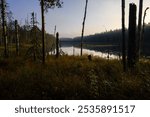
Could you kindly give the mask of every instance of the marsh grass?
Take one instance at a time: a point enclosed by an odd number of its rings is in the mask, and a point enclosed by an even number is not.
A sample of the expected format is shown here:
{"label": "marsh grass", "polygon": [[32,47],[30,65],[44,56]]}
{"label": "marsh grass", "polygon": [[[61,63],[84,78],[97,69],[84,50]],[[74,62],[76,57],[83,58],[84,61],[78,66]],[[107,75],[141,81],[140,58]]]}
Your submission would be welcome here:
{"label": "marsh grass", "polygon": [[80,57],[70,56],[61,56],[61,57],[57,59],[53,56],[48,56],[46,60],[46,64],[44,66],[39,62],[34,62],[29,60],[27,61],[20,57],[14,57],[6,59],[2,58],[0,60],[0,99],[150,99],[150,61],[144,62],[140,62],[134,71],[128,71],[127,73],[123,73],[122,66],[121,62],[117,60],[107,60],[99,58],[93,58],[92,61],[88,61],[87,56]]}

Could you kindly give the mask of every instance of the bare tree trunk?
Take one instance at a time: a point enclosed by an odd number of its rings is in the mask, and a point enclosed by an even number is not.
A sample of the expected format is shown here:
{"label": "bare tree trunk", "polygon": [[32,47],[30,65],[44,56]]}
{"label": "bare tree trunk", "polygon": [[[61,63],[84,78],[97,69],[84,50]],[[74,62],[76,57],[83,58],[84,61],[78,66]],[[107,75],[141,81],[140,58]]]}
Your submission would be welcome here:
{"label": "bare tree trunk", "polygon": [[139,11],[138,24],[138,28],[137,41],[137,55],[138,53],[137,58],[138,56],[137,61],[139,61],[140,55],[140,51],[141,39],[141,35],[142,21],[142,16],[143,4],[143,0],[140,0],[139,7]]}
{"label": "bare tree trunk", "polygon": [[57,31],[56,36],[56,56],[58,59],[59,55],[59,33]]}
{"label": "bare tree trunk", "polygon": [[5,0],[1,0],[1,5],[2,11],[1,9],[2,14],[1,12],[2,17],[2,21],[3,33],[4,47],[4,56],[7,57],[8,55],[8,47],[7,36],[7,32],[6,19],[5,11],[6,9],[6,4]]}
{"label": "bare tree trunk", "polygon": [[33,31],[34,35],[33,33],[35,39],[32,39],[35,41],[32,42],[33,46],[33,60],[36,61],[36,46],[37,48],[36,43],[36,33],[35,20],[35,15],[33,11],[32,15],[32,19],[31,17],[32,21],[32,27]]}
{"label": "bare tree trunk", "polygon": [[16,38],[16,53],[18,57],[19,55],[19,42],[18,29],[18,22],[19,21],[15,20],[15,30],[16,34],[15,32]]}
{"label": "bare tree trunk", "polygon": [[54,31],[54,38],[56,35],[56,28],[57,28],[55,24]]}
{"label": "bare tree trunk", "polygon": [[[57,26],[55,24],[54,32],[54,36],[56,40],[56,34]],[[56,43],[55,41],[54,46],[55,46],[54,48],[54,52],[55,54]]]}
{"label": "bare tree trunk", "polygon": [[141,50],[141,54],[143,54],[144,48],[144,32],[145,28],[144,30],[145,26],[145,21],[146,13],[149,8],[150,7],[147,7],[144,12],[143,20],[143,24],[141,38],[141,46],[140,44]]}
{"label": "bare tree trunk", "polygon": [[122,60],[124,73],[126,70],[126,46],[125,33],[125,0],[122,0]]}
{"label": "bare tree trunk", "polygon": [[132,3],[131,5],[130,3],[129,16],[129,32],[128,47],[128,58],[127,56],[128,63],[128,67],[130,68],[134,68],[134,67],[136,63],[137,53],[136,54],[137,50],[136,52],[137,45],[136,47],[137,43],[136,36],[136,5]]}
{"label": "bare tree trunk", "polygon": [[45,63],[45,23],[44,10],[44,0],[41,0],[41,10],[42,24],[42,61],[44,65]]}
{"label": "bare tree trunk", "polygon": [[82,29],[81,40],[81,55],[82,57],[83,49],[83,42],[84,30],[86,17],[87,11],[88,0],[86,0],[85,11],[82,25]]}

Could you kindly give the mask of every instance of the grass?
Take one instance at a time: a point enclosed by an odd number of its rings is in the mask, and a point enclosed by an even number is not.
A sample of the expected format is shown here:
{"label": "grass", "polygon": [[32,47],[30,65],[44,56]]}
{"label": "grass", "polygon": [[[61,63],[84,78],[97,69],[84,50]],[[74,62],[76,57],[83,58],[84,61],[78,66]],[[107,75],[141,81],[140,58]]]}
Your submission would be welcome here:
{"label": "grass", "polygon": [[60,99],[150,99],[150,61],[143,62],[141,61],[134,71],[125,73],[122,72],[122,65],[120,61],[116,60],[107,60],[100,58],[93,58],[92,61],[89,61],[86,56],[81,57],[69,56],[63,56],[57,59],[53,56],[48,56],[46,60],[45,66],[38,62],[34,62],[29,60],[24,60],[23,58],[15,56],[7,59],[1,58],[0,61],[0,99]]}

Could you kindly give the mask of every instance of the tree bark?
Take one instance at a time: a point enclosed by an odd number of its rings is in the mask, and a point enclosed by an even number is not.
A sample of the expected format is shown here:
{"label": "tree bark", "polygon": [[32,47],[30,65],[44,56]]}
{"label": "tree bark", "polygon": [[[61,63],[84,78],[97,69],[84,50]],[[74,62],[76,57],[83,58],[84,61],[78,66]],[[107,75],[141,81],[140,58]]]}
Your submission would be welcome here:
{"label": "tree bark", "polygon": [[87,11],[88,0],[86,0],[85,11],[82,25],[82,29],[81,40],[81,57],[83,53],[83,42],[84,30],[86,17]]}
{"label": "tree bark", "polygon": [[56,56],[58,59],[59,55],[59,33],[57,31],[56,36]]}
{"label": "tree bark", "polygon": [[122,58],[123,68],[124,72],[125,72],[127,68],[126,67],[126,46],[125,33],[125,0],[122,0]]}
{"label": "tree bark", "polygon": [[18,22],[19,21],[15,20],[15,29],[16,41],[16,53],[18,57],[19,55],[19,41],[18,28]]}
{"label": "tree bark", "polygon": [[7,31],[6,20],[6,16],[5,12],[6,8],[6,4],[5,0],[1,0],[1,5],[2,11],[1,9],[2,21],[3,33],[4,47],[4,56],[7,57],[8,57],[8,48],[7,35]]}
{"label": "tree bark", "polygon": [[143,0],[138,1],[140,2],[139,5],[139,12],[138,23],[138,27],[137,40],[137,44],[138,42],[137,47],[137,55],[138,53],[137,57],[137,61],[139,61],[140,55],[140,51],[141,39],[141,35],[142,21],[142,16],[143,4]]}
{"label": "tree bark", "polygon": [[128,58],[127,56],[128,63],[128,67],[130,68],[134,68],[134,67],[136,63],[137,54],[136,51],[137,47],[136,44],[137,46],[136,33],[136,5],[132,3],[130,4],[129,15],[129,32],[128,47]]}
{"label": "tree bark", "polygon": [[44,0],[41,0],[41,10],[42,24],[42,61],[44,65],[45,63],[45,23],[44,10]]}
{"label": "tree bark", "polygon": [[150,7],[147,7],[144,12],[143,21],[142,31],[141,38],[141,46],[140,44],[141,50],[141,54],[144,54],[144,38],[145,26],[145,21],[146,13],[149,8]]}

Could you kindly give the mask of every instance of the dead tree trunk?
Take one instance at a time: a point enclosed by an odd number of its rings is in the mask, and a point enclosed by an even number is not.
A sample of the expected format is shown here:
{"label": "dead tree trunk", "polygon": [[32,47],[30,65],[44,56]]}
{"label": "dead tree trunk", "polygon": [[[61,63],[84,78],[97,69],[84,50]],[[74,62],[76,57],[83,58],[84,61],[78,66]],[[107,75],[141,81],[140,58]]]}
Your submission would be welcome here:
{"label": "dead tree trunk", "polygon": [[3,33],[4,47],[4,56],[7,57],[8,55],[8,47],[7,36],[7,32],[6,19],[6,10],[5,12],[6,8],[6,4],[5,0],[1,0],[1,6],[2,10],[1,8],[2,21]]}
{"label": "dead tree trunk", "polygon": [[44,65],[45,63],[45,23],[44,10],[44,0],[41,0],[41,10],[42,24],[42,61]]}
{"label": "dead tree trunk", "polygon": [[136,5],[132,3],[130,4],[129,13],[129,30],[128,34],[129,32],[128,47],[128,54],[127,58],[128,62],[128,66],[129,68],[133,68],[135,66],[136,62],[137,55],[136,50],[137,46],[136,33]]}
{"label": "dead tree trunk", "polygon": [[141,38],[141,46],[140,44],[141,51],[141,55],[143,55],[144,47],[144,35],[145,25],[145,21],[146,13],[149,8],[150,7],[147,7],[144,12],[143,20],[143,24]]}
{"label": "dead tree trunk", "polygon": [[137,54],[137,61],[139,61],[140,55],[140,51],[141,39],[141,35],[142,21],[142,16],[143,4],[143,0],[140,0],[139,7],[139,12],[138,23],[138,27],[137,40],[138,44],[137,51],[138,56]]}
{"label": "dead tree trunk", "polygon": [[82,25],[82,29],[81,40],[81,55],[82,57],[83,49],[83,42],[84,30],[86,17],[87,11],[88,0],[86,0],[85,11]]}
{"label": "dead tree trunk", "polygon": [[56,34],[56,28],[57,28],[55,24],[54,31],[54,38]]}
{"label": "dead tree trunk", "polygon": [[32,15],[31,21],[32,19],[31,23],[32,21],[32,25],[33,33],[32,31],[33,34],[31,35],[34,35],[34,38],[32,42],[33,46],[33,58],[35,62],[36,60],[36,50],[37,50],[36,46],[37,48],[36,43],[36,31],[35,20],[35,16],[34,12],[30,15]]}
{"label": "dead tree trunk", "polygon": [[58,59],[59,55],[59,33],[57,31],[56,36],[56,56]]}
{"label": "dead tree trunk", "polygon": [[[57,26],[55,24],[54,32],[54,36],[56,40],[56,34]],[[56,43],[54,43],[54,48],[57,48],[56,47]],[[54,55],[55,53],[55,49],[54,50]]]}
{"label": "dead tree trunk", "polygon": [[122,0],[122,60],[124,73],[126,70],[126,46],[125,33],[125,0]]}
{"label": "dead tree trunk", "polygon": [[19,21],[15,20],[15,30],[16,42],[16,53],[18,57],[19,55],[19,41],[18,28],[18,22]]}

